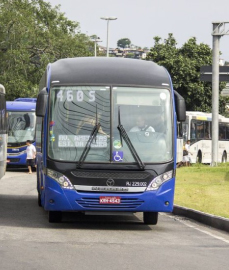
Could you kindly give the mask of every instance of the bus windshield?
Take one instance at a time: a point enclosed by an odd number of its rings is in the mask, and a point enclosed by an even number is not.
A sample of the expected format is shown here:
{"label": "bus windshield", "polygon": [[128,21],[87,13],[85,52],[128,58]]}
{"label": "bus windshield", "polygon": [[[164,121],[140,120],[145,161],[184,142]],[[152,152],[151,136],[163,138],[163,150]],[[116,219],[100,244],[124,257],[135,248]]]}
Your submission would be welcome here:
{"label": "bus windshield", "polygon": [[48,153],[50,158],[58,160],[78,162],[89,140],[94,127],[99,124],[98,132],[95,138],[90,144],[90,149],[85,158],[84,162],[131,163],[136,162],[136,154],[133,154],[132,148],[127,145],[125,140],[118,127],[121,123],[137,154],[142,162],[153,163],[165,162],[171,160],[173,156],[172,113],[170,91],[166,89],[127,87],[93,86],[54,86],[50,92],[49,117],[49,142]]}
{"label": "bus windshield", "polygon": [[34,141],[35,131],[35,112],[28,112],[8,111],[8,143],[11,144],[19,144],[24,143],[28,140]]}

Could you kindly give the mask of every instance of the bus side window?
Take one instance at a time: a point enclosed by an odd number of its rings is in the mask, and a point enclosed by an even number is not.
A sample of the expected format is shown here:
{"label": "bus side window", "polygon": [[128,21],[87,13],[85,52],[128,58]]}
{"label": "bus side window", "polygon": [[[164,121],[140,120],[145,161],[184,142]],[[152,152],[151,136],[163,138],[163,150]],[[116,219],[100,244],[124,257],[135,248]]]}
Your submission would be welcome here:
{"label": "bus side window", "polygon": [[196,135],[197,131],[196,120],[191,120],[191,133],[190,138],[191,142],[195,141],[197,137]]}
{"label": "bus side window", "polygon": [[202,121],[196,121],[197,139],[203,139],[204,137],[204,122]]}
{"label": "bus side window", "polygon": [[229,140],[229,124],[226,124],[226,140]]}
{"label": "bus side window", "polygon": [[225,140],[226,138],[226,125],[222,123],[220,123],[219,126],[219,140]]}
{"label": "bus side window", "polygon": [[204,138],[207,139],[211,139],[211,122],[207,122],[209,121],[205,122],[204,123]]}

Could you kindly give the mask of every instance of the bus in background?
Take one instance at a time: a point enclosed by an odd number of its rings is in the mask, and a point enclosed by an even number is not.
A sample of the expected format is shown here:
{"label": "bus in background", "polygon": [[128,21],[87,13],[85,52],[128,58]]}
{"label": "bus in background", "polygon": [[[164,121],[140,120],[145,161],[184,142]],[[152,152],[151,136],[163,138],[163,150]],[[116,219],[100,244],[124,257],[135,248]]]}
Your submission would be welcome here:
{"label": "bus in background", "polygon": [[177,165],[180,165],[183,160],[183,148],[184,142],[182,128],[183,128],[182,126],[182,122],[178,122],[177,125],[177,152],[176,161]]}
{"label": "bus in background", "polygon": [[30,139],[35,146],[35,132],[36,116],[35,114],[36,102],[28,98],[26,99],[21,99],[24,101],[15,100],[17,101],[7,101],[6,107],[8,115],[8,134],[7,157],[7,165],[11,166],[15,166],[17,165],[22,166],[26,165],[26,141]]}
{"label": "bus in background", "polygon": [[110,214],[143,212],[144,224],[157,224],[158,212],[171,212],[173,208],[176,162],[177,123],[185,120],[185,101],[173,88],[170,76],[165,68],[150,61],[144,61],[128,59],[94,57],[92,58],[81,58],[63,59],[48,65],[40,83],[40,91],[38,96],[36,110],[37,120],[36,131],[38,204],[43,207],[49,214],[49,222],[61,222],[63,211],[76,211],[87,214]]}
{"label": "bus in background", "polygon": [[[191,163],[211,163],[212,147],[212,113],[195,112],[187,111],[186,114],[186,120],[183,124],[183,133],[184,143],[188,140],[191,142],[190,147],[190,152],[192,153],[191,158]],[[219,131],[218,154],[218,162],[225,162],[228,160],[229,150],[229,119],[219,114]]]}
{"label": "bus in background", "polygon": [[5,94],[5,90],[4,86],[0,84],[0,179],[4,176],[6,168],[6,164],[7,148],[7,120],[6,105]]}

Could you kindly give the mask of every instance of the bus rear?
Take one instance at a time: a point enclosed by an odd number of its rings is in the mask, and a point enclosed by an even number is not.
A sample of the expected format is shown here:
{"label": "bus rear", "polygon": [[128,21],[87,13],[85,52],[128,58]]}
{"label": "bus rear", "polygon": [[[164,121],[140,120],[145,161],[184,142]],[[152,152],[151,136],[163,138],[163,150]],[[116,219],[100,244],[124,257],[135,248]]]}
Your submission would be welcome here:
{"label": "bus rear", "polygon": [[8,134],[7,157],[7,165],[12,166],[26,166],[26,141],[30,139],[35,146],[35,131],[36,117],[35,112],[36,104],[35,102],[21,101],[8,101],[6,106],[8,115]]}
{"label": "bus rear", "polygon": [[49,65],[41,81],[36,110],[37,116],[36,142],[37,146],[37,172],[38,201],[49,213],[49,222],[60,222],[63,211],[107,213],[126,212],[143,212],[144,222],[148,224],[157,224],[158,212],[171,212],[173,208],[176,160],[176,122],[185,120],[185,113],[184,100],[177,94],[175,98],[170,77],[166,70],[152,62],[124,59],[94,58],[77,58],[75,59],[63,59]]}

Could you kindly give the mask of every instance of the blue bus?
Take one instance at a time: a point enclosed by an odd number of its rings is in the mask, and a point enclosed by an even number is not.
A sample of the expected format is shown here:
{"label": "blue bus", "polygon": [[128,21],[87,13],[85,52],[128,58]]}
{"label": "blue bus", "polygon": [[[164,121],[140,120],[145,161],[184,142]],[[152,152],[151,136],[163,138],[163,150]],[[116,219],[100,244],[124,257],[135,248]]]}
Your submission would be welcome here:
{"label": "blue bus", "polygon": [[5,90],[4,86],[0,84],[0,179],[4,176],[6,168],[6,164],[7,146],[7,120],[6,105],[5,94]]}
{"label": "blue bus", "polygon": [[64,211],[74,211],[88,214],[110,214],[143,212],[143,219],[145,224],[157,224],[158,218],[158,212],[171,212],[173,208],[176,161],[177,122],[185,121],[185,103],[183,98],[173,90],[172,81],[166,69],[150,61],[110,58],[90,58],[82,58],[62,59],[49,64],[40,82],[40,91],[38,96],[36,110],[37,120],[36,131],[38,204],[44,208],[49,214],[49,222],[60,222]]}
{"label": "blue bus", "polygon": [[37,98],[18,98],[13,101],[29,102],[35,102],[36,104]]}
{"label": "blue bus", "polygon": [[12,101],[7,101],[6,107],[8,115],[8,134],[7,157],[7,166],[26,166],[26,141],[30,139],[35,146],[35,134],[36,114],[35,116],[36,101],[29,99],[24,99]]}

